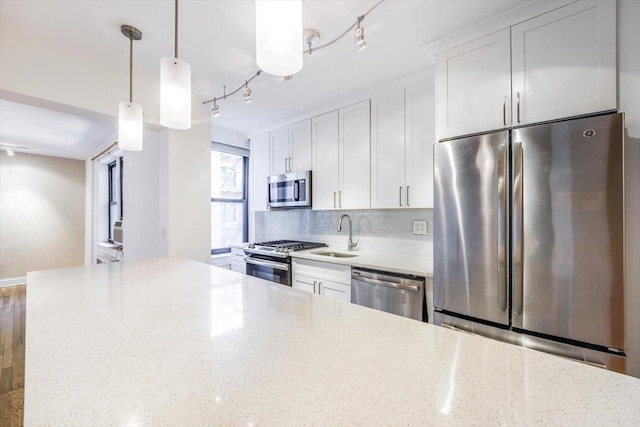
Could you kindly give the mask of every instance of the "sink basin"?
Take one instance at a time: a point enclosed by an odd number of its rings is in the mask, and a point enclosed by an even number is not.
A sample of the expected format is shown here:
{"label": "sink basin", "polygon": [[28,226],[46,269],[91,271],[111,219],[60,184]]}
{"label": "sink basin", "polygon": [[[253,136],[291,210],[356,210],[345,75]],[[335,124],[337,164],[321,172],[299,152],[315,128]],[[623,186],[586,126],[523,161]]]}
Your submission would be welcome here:
{"label": "sink basin", "polygon": [[325,251],[322,251],[318,252],[311,252],[311,254],[325,256],[339,258],[349,258],[355,257],[359,256],[355,254],[350,254],[335,252]]}

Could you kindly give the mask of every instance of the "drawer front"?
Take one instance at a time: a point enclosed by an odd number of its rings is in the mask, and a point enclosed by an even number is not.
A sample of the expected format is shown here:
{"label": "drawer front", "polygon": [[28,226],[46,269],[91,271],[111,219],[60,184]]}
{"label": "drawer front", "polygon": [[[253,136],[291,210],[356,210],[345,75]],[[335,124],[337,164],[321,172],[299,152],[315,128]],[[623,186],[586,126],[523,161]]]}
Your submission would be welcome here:
{"label": "drawer front", "polygon": [[351,282],[351,267],[347,265],[335,264],[308,260],[292,259],[293,273],[314,277],[320,279],[328,280],[349,285]]}

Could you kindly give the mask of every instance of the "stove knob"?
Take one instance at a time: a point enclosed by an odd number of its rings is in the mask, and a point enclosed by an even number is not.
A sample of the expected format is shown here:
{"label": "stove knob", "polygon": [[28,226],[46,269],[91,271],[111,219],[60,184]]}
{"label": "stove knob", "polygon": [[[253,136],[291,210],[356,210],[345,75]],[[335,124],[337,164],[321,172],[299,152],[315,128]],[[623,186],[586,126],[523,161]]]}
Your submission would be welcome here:
{"label": "stove knob", "polygon": [[283,251],[287,254],[289,254],[290,250],[288,248]]}
{"label": "stove knob", "polygon": [[255,249],[255,244],[253,243],[249,243],[248,248],[251,249]]}

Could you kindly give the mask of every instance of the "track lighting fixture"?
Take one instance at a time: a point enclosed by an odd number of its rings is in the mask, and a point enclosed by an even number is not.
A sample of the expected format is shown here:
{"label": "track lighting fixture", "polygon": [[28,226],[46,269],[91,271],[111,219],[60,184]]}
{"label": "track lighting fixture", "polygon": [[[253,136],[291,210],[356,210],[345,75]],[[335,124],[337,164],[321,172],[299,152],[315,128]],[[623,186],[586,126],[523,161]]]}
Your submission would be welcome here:
{"label": "track lighting fixture", "polygon": [[212,108],[211,109],[211,113],[212,117],[216,117],[220,116],[219,106],[217,104],[215,100],[214,99],[214,104]]}
{"label": "track lighting fixture", "polygon": [[245,87],[243,95],[244,100],[247,104],[252,102],[251,90],[248,86],[248,84],[245,84]]}
{"label": "track lighting fixture", "polygon": [[130,40],[129,77],[129,102],[119,102],[118,133],[118,145],[122,150],[135,151],[141,151],[143,147],[143,107],[132,102],[133,62],[133,40],[141,40],[142,36],[141,31],[134,27],[127,25],[121,25],[121,33]]}
{"label": "track lighting fixture", "polygon": [[[355,44],[360,52],[367,47],[364,34],[364,29],[361,24],[365,17],[387,0],[379,0],[365,12],[356,18],[356,22],[352,24],[336,37],[319,45],[320,35],[316,29],[306,29],[302,32],[301,7],[301,0],[256,0],[256,60],[260,70],[242,85],[228,94],[225,87],[223,95],[203,102],[202,104],[215,103],[211,110],[213,118],[219,116],[219,109],[217,102],[235,94],[244,88],[243,97],[246,103],[252,102],[251,91],[248,85],[253,79],[260,75],[262,71],[279,76],[285,81],[292,80],[294,74],[302,68],[302,56],[330,46],[341,40],[353,31]],[[302,50],[300,46],[300,35],[302,35]]]}
{"label": "track lighting fixture", "polygon": [[357,25],[354,31],[354,38],[356,46],[359,52],[363,51],[367,46],[364,36],[364,29],[361,25],[361,23],[364,19],[364,15],[362,15],[357,18]]}
{"label": "track lighting fixture", "polygon": [[178,0],[175,0],[175,17],[174,52],[174,57],[166,57],[161,59],[161,74],[160,72],[161,96],[160,121],[163,126],[175,129],[189,129],[191,126],[191,68],[188,63],[178,58]]}

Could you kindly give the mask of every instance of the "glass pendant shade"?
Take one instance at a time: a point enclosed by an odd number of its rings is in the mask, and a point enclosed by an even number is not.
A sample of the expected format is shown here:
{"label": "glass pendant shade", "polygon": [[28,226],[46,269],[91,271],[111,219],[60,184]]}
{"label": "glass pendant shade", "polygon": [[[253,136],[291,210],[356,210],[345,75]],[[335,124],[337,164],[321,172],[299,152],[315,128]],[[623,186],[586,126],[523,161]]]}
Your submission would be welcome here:
{"label": "glass pendant shade", "polygon": [[256,0],[256,60],[259,68],[272,75],[281,76],[293,75],[302,69],[303,61],[302,37],[303,33],[302,14],[302,0]]}
{"label": "glass pendant shade", "polygon": [[161,98],[160,119],[161,124],[166,127],[176,129],[189,129],[191,126],[191,66],[186,62],[177,58],[166,57],[161,59],[161,74],[160,79],[161,89],[160,94]]}
{"label": "glass pendant shade", "polygon": [[143,148],[143,107],[137,104],[129,102],[119,102],[119,109],[118,145],[122,150],[137,151],[141,151]]}

